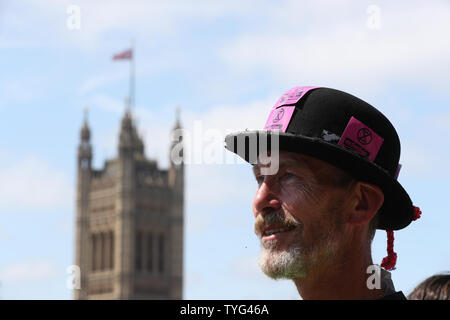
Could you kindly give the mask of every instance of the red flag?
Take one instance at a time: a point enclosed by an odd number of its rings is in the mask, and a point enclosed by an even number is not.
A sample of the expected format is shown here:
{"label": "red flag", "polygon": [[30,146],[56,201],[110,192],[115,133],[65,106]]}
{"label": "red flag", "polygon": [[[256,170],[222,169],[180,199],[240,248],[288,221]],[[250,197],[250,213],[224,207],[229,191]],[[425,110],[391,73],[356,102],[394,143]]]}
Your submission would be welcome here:
{"label": "red flag", "polygon": [[113,60],[130,59],[132,59],[132,49],[129,49],[121,53],[117,54],[113,56]]}

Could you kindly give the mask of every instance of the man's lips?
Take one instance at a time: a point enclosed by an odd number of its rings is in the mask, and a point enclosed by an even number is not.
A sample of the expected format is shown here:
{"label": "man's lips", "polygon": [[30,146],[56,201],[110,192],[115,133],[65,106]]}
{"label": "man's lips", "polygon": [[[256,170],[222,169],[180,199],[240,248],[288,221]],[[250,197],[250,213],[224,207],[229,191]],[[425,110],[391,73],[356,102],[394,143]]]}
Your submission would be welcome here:
{"label": "man's lips", "polygon": [[262,234],[262,240],[269,240],[277,238],[280,235],[287,232],[291,231],[297,227],[293,226],[269,226],[265,228],[264,227]]}

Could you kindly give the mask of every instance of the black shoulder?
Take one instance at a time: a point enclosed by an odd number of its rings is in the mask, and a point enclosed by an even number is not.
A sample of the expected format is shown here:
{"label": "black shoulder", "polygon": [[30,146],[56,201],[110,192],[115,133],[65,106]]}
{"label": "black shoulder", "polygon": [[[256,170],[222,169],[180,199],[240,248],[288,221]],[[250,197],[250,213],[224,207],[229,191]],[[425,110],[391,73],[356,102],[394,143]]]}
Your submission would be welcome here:
{"label": "black shoulder", "polygon": [[379,299],[380,300],[407,300],[407,298],[405,296],[402,291],[399,291],[392,294],[388,295],[387,295]]}

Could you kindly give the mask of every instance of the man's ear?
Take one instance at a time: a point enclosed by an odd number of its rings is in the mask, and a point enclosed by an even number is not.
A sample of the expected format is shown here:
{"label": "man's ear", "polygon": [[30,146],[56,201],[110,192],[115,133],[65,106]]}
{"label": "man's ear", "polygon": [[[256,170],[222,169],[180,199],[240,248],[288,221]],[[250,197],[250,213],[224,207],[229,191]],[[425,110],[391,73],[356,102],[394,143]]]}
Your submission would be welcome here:
{"label": "man's ear", "polygon": [[381,189],[377,186],[364,182],[358,181],[355,185],[353,190],[352,199],[349,210],[349,214],[350,214],[348,222],[351,224],[360,224],[369,222],[377,213],[381,207],[384,201],[384,195]]}

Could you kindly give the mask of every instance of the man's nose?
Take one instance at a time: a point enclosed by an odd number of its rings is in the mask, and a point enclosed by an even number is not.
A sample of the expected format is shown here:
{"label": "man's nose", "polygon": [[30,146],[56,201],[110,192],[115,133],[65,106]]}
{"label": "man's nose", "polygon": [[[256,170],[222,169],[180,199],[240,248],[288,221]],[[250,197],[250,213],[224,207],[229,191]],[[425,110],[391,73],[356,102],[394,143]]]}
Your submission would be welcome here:
{"label": "man's nose", "polygon": [[270,212],[279,209],[281,206],[281,202],[277,197],[273,189],[267,182],[263,182],[258,189],[254,198],[252,208],[255,218],[260,214],[264,214],[266,212]]}

